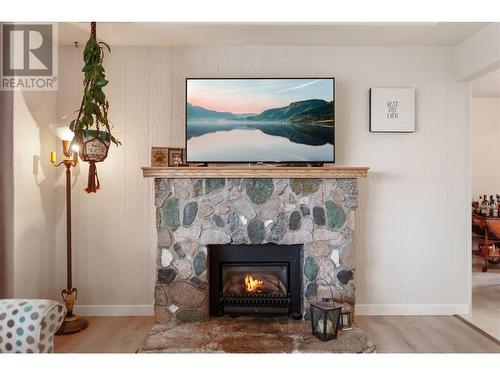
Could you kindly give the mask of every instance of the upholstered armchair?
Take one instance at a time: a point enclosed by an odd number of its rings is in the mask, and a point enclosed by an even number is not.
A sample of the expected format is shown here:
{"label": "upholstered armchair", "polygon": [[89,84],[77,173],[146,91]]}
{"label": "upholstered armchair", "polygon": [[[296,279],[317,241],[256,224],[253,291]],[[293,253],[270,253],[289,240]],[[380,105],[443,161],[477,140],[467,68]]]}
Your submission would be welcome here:
{"label": "upholstered armchair", "polygon": [[55,301],[50,300],[8,299],[0,300],[0,353],[52,353],[54,350],[54,335],[62,323],[66,312],[63,305]]}

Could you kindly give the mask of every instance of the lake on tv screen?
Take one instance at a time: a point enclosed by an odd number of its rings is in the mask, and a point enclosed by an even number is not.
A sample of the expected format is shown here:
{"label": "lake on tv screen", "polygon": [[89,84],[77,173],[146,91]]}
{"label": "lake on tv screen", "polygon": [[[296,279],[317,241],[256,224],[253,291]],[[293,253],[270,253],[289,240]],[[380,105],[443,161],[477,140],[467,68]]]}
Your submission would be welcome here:
{"label": "lake on tv screen", "polygon": [[230,161],[297,161],[322,162],[333,161],[334,149],[334,88],[332,79],[314,79],[232,79],[188,80],[187,87],[186,117],[187,123],[187,161],[219,162]]}
{"label": "lake on tv screen", "polygon": [[[323,161],[321,162],[333,161],[333,144],[326,142],[318,145],[303,143],[297,143],[285,136],[265,134],[262,130],[254,129],[240,129],[237,128],[229,130],[220,130],[189,138],[187,144],[188,156],[188,160],[193,161],[216,162],[237,161],[247,162],[258,161],[301,161],[306,162]],[[301,137],[296,135],[296,139]],[[277,127],[282,125],[274,125]]]}

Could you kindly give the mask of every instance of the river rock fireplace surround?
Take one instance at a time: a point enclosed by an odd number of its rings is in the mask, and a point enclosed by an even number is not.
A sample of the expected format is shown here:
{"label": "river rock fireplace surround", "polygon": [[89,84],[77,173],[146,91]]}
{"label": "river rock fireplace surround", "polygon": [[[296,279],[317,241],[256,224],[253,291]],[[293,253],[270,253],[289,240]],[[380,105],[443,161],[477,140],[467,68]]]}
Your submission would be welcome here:
{"label": "river rock fireplace surround", "polygon": [[[237,304],[229,296],[238,294],[236,289],[224,296],[218,291],[210,290],[209,281],[221,275],[222,269],[210,270],[219,255],[210,251],[223,248],[226,255],[230,254],[231,248],[217,245],[247,245],[233,248],[263,255],[266,250],[275,254],[281,248],[272,245],[297,245],[300,250],[299,263],[295,269],[299,269],[299,275],[283,268],[290,264],[290,259],[277,257],[270,275],[277,280],[283,275],[283,280],[275,283],[276,291],[266,290],[267,295],[277,294],[274,304],[254,312],[285,313],[296,318],[308,317],[309,303],[317,298],[330,295],[328,288],[316,282],[318,278],[329,280],[334,287],[335,299],[354,305],[355,295],[354,275],[355,271],[354,237],[357,202],[357,178],[366,176],[367,168],[341,168],[335,167],[313,168],[191,168],[143,168],[145,177],[154,177],[158,256],[155,290],[155,317],[157,321],[189,322],[206,320],[209,316],[224,313],[245,315],[253,312]],[[243,277],[251,274],[244,264],[236,262],[234,267],[225,274],[229,277]],[[292,307],[290,289],[291,284],[297,289]],[[256,265],[250,254],[245,254],[247,265]],[[256,279],[264,273],[262,268],[255,273]],[[268,307],[286,307],[286,309],[268,309]],[[284,279],[294,276],[292,281]],[[255,303],[247,299],[244,303]]]}

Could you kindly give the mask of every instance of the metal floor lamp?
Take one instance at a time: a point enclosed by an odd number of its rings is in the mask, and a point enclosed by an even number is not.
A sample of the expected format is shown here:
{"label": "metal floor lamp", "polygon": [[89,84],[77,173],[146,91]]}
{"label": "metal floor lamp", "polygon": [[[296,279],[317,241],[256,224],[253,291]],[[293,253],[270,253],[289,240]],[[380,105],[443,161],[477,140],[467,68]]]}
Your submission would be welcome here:
{"label": "metal floor lamp", "polygon": [[66,217],[67,221],[66,230],[67,237],[66,241],[67,247],[67,287],[61,291],[61,295],[66,307],[67,312],[63,322],[56,334],[61,335],[69,334],[78,332],[88,327],[88,321],[74,314],[73,309],[77,296],[77,289],[72,287],[72,247],[71,224],[71,169],[77,165],[78,161],[78,150],[71,146],[72,142],[68,140],[63,140],[62,144],[64,159],[57,164],[55,152],[51,152],[50,160],[52,165],[56,167],[64,165],[66,169]]}

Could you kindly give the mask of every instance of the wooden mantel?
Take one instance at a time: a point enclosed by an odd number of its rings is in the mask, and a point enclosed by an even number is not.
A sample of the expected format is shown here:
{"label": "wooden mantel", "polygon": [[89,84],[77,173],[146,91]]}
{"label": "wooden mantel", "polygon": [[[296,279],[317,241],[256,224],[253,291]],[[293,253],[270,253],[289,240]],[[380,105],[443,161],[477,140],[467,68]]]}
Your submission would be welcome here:
{"label": "wooden mantel", "polygon": [[253,166],[249,167],[243,166],[210,166],[206,167],[142,167],[144,177],[161,178],[358,178],[367,177],[368,167],[343,167],[335,166],[313,167],[291,167]]}

